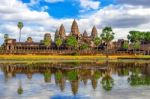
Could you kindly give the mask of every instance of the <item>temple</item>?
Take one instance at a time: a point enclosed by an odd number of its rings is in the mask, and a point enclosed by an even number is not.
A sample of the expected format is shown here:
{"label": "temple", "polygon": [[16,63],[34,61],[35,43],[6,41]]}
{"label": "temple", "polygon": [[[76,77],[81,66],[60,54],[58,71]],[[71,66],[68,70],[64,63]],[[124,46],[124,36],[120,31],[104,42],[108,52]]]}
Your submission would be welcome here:
{"label": "temple", "polygon": [[[30,52],[39,53],[44,53],[44,52],[41,51],[46,51],[45,53],[48,53],[51,54],[56,52],[53,50],[57,50],[58,48],[56,41],[58,38],[62,40],[62,44],[59,46],[59,50],[68,50],[69,48],[66,43],[66,42],[69,37],[73,37],[77,40],[78,44],[78,46],[85,44],[89,45],[88,46],[88,51],[89,49],[91,54],[91,52],[93,53],[98,50],[94,50],[97,49],[102,52],[105,50],[107,45],[103,42],[97,46],[94,43],[94,38],[98,37],[98,32],[96,26],[93,26],[92,30],[91,28],[91,32],[89,36],[86,30],[82,33],[80,33],[78,25],[76,20],[74,20],[71,26],[71,30],[69,34],[67,36],[66,33],[65,28],[63,24],[57,29],[56,30],[54,37],[54,41],[52,40],[51,35],[50,33],[45,33],[44,37],[42,38],[44,39],[39,42],[34,42],[31,37],[28,37],[26,41],[24,42],[17,42],[16,39],[9,38],[5,40],[4,44],[2,45],[4,49],[5,52],[10,53],[15,53],[13,54],[20,53],[25,53],[23,52],[32,53]],[[115,51],[122,50],[122,47],[124,43],[130,43],[126,40],[120,39],[117,41],[113,41],[108,48],[110,50],[114,52]],[[146,44],[143,44],[141,48],[140,47],[140,51],[144,51],[144,53],[150,54],[150,43]],[[131,50],[133,49],[131,45],[129,46],[129,50]],[[81,48],[79,47],[78,47],[79,49]]]}

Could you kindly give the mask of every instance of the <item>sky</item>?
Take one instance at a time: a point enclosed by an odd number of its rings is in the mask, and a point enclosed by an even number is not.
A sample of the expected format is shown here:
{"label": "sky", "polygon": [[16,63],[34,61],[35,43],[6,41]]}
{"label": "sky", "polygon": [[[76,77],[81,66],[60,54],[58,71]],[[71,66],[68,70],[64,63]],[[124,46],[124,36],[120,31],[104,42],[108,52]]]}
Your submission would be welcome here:
{"label": "sky", "polygon": [[127,36],[129,31],[133,30],[144,31],[150,31],[150,0],[0,0],[0,44],[4,43],[3,42],[4,34],[8,34],[10,38],[14,38],[18,40],[19,36],[19,31],[17,25],[18,21],[22,21],[24,24],[24,26],[22,30],[22,34],[21,41],[26,41],[27,37],[32,37],[33,41],[37,42],[40,40],[42,40],[45,33],[51,33],[52,39],[54,36],[54,32],[55,34],[56,29],[59,29],[60,25],[64,24],[66,31],[67,34],[69,34],[71,30],[71,25],[74,19],[77,21],[81,35],[85,29],[86,31],[87,29],[88,35],[90,35],[92,27],[95,25],[97,27],[99,35],[102,33],[102,29],[107,26],[111,26],[112,27],[114,32],[115,32],[115,40],[120,39],[126,39]]}

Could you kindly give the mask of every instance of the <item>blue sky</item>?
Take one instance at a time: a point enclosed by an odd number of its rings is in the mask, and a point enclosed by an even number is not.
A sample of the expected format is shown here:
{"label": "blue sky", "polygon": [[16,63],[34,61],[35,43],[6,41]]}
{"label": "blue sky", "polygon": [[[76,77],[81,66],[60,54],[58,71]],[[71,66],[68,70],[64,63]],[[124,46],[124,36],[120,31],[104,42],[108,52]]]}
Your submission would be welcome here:
{"label": "blue sky", "polygon": [[24,24],[24,26],[22,30],[22,36],[21,41],[26,41],[27,36],[28,37],[32,37],[35,42],[42,40],[45,33],[50,33],[53,39],[55,31],[59,28],[61,24],[64,24],[66,30],[66,34],[69,34],[71,30],[71,25],[74,19],[77,21],[81,35],[85,29],[87,31],[89,36],[90,36],[92,27],[95,25],[97,28],[99,35],[101,34],[103,28],[107,26],[111,26],[112,27],[114,32],[115,32],[115,40],[120,39],[126,39],[127,36],[129,31],[133,30],[146,31],[150,31],[150,27],[149,29],[150,23],[150,0],[0,0],[0,17],[1,15],[0,24],[0,44],[4,43],[3,42],[3,38],[4,34],[8,34],[10,38],[14,38],[18,40],[18,30],[17,25],[18,21],[22,21]]}
{"label": "blue sky", "polygon": [[[84,12],[81,12],[80,11],[82,8],[79,3],[80,3],[79,0],[64,0],[62,1],[56,0],[56,2],[50,3],[43,0],[39,0],[38,4],[37,2],[36,5],[33,5],[29,7],[33,10],[40,10],[43,8],[41,7],[48,6],[48,8],[44,11],[46,11],[52,16],[55,18],[59,18],[57,19],[64,18],[79,18],[79,15]],[[111,4],[115,4],[115,0],[94,0],[92,1],[101,2],[99,5],[100,6],[96,9],[91,9],[86,11],[83,13],[86,13],[93,12],[99,9],[109,5]],[[22,0],[22,2],[26,3],[30,3],[32,1],[30,0]],[[34,0],[37,1],[38,1],[38,0]]]}

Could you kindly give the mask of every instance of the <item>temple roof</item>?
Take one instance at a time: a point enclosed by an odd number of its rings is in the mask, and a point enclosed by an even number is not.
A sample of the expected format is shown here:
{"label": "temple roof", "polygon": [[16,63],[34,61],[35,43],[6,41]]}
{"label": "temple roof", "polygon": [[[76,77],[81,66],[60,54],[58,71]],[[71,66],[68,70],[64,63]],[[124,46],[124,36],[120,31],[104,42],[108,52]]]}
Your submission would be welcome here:
{"label": "temple roof", "polygon": [[96,37],[98,34],[97,30],[95,26],[93,26],[91,34],[92,37]]}

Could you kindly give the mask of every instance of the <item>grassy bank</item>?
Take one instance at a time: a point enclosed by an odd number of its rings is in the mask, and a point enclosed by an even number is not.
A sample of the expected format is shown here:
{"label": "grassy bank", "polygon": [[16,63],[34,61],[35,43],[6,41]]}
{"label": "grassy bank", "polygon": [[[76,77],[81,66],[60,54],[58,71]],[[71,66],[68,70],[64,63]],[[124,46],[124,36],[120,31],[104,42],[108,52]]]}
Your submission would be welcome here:
{"label": "grassy bank", "polygon": [[[106,56],[101,55],[89,56],[65,56],[49,55],[0,55],[0,60],[93,60],[106,59]],[[114,56],[109,56],[109,59],[150,59],[150,54],[149,56],[141,55],[135,55],[137,56],[133,55],[121,55],[123,56],[119,55],[112,55]]]}

